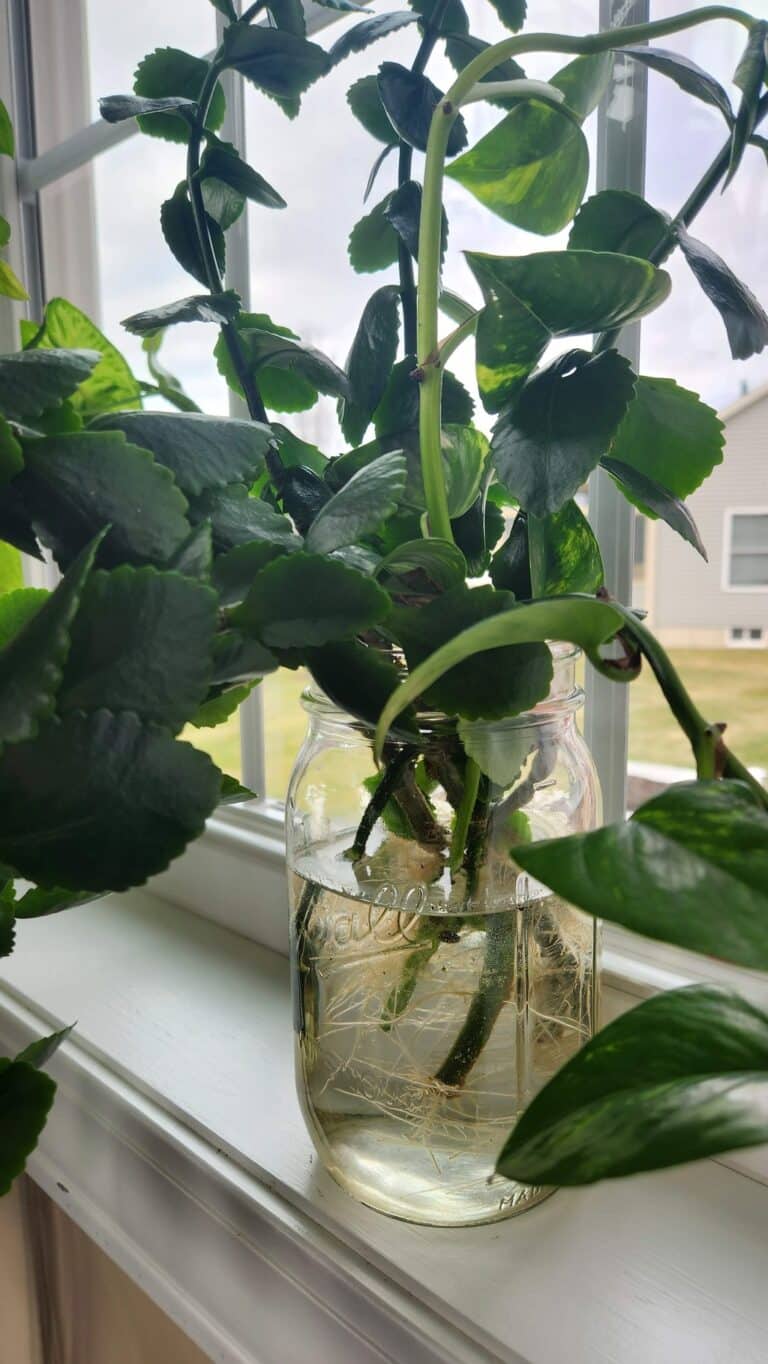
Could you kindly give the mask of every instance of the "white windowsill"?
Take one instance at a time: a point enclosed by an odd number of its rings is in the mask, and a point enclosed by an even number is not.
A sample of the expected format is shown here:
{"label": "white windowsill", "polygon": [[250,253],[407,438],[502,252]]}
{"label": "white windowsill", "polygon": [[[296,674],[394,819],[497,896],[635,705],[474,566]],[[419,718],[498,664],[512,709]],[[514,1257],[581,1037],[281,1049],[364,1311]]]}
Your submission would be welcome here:
{"label": "white windowsill", "polygon": [[479,1364],[494,1360],[536,1364],[720,1364],[761,1364],[765,1357],[768,1188],[716,1162],[576,1192],[562,1192],[524,1216],[490,1227],[453,1231],[410,1227],[356,1206],[319,1170],[294,1097],[286,960],[142,891],[21,927],[18,951],[4,964],[0,997],[0,1050],[12,1051],[49,1027],[78,1019],[77,1031],[51,1065],[60,1086],[54,1111],[29,1171],[215,1360],[230,1364],[374,1364]]}

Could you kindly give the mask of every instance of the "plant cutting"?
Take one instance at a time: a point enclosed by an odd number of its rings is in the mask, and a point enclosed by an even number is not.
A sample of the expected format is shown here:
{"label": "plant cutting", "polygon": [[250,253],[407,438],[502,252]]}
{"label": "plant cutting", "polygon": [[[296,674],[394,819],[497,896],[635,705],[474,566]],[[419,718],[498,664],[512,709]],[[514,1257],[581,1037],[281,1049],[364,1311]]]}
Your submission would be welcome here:
{"label": "plant cutting", "polygon": [[[65,574],[54,594],[6,603],[7,728],[0,760],[0,858],[7,866],[6,923],[142,882],[180,852],[222,796],[244,794],[177,734],[184,724],[224,719],[267,671],[303,665],[312,673],[310,736],[298,759],[287,804],[297,1049],[302,1104],[321,1154],[337,1180],[370,1205],[418,1221],[454,1224],[492,1220],[535,1203],[554,1186],[651,1168],[768,1138],[755,1093],[766,1082],[765,1020],[732,995],[697,989],[651,1001],[595,1037],[594,917],[766,970],[767,795],[687,694],[665,653],[632,611],[609,597],[597,544],[576,498],[588,474],[601,464],[631,502],[704,550],[684,500],[723,457],[717,415],[672,380],[635,375],[615,346],[619,329],[662,304],[670,288],[662,261],[678,247],[723,317],[733,355],[757,353],[768,341],[768,316],[726,264],[687,230],[712,192],[733,178],[765,112],[765,24],[724,5],[585,38],[524,33],[489,47],[470,35],[462,6],[454,0],[356,21],[328,51],[306,40],[299,6],[251,6],[240,20],[226,3],[223,41],[209,63],[165,48],[140,63],[133,95],[106,98],[102,111],[186,148],[185,174],[160,210],[167,244],[205,292],[135,314],[124,325],[145,338],[155,387],[175,411],[148,411],[146,390],[87,319],[59,300],[23,335],[24,351],[0,361],[6,478],[0,534],[26,553],[49,547]],[[388,63],[349,91],[353,112],[384,145],[374,172],[398,148],[398,186],[351,234],[351,261],[364,271],[397,262],[399,284],[380,287],[366,306],[344,370],[263,313],[244,313],[223,278],[226,231],[249,199],[273,210],[284,200],[217,132],[224,117],[220,75],[234,69],[294,114],[303,91],[342,59],[409,21],[421,29],[412,69]],[[672,213],[610,189],[584,201],[589,161],[582,125],[605,91],[614,51],[660,71],[724,117],[724,150]],[[698,778],[644,805],[627,825],[601,829],[594,767],[575,726],[577,650],[620,686],[649,666],[691,744]],[[447,173],[505,221],[546,236],[571,224],[567,249],[507,258],[467,252],[483,301],[472,305],[440,289]],[[192,319],[218,323],[217,364],[250,409],[251,423],[203,417],[156,360],[161,330]],[[737,109],[715,78],[655,43],[717,17],[746,30]],[[329,458],[274,417],[310,407],[321,393],[337,396],[348,451]],[[445,366],[461,343],[475,341],[480,399],[495,421],[490,441],[474,423],[472,398]],[[460,109],[479,98],[502,104],[501,122],[469,149]],[[436,43],[445,43],[459,74],[444,95],[423,71]],[[517,61],[536,51],[571,58],[547,83],[529,81]],[[16,1172],[45,1116],[42,1112],[7,1166]],[[411,178],[413,148],[427,150],[423,187]],[[525,4],[505,3],[501,18],[517,31]],[[552,343],[592,335],[596,341],[552,354]],[[659,1124],[638,1120],[657,1104]]]}

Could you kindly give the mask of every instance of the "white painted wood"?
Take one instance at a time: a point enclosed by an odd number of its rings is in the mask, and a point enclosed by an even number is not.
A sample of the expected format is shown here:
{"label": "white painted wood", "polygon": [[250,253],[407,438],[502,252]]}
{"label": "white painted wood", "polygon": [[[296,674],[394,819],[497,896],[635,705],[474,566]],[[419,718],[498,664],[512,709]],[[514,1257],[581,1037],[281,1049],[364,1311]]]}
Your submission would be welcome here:
{"label": "white painted wood", "polygon": [[553,1364],[764,1364],[767,1335],[768,1190],[715,1162],[559,1195],[518,1219],[486,1228],[451,1231],[410,1227],[357,1207],[319,1171],[294,1098],[285,960],[143,892],[21,927],[19,950],[4,966],[0,1011],[0,1042],[10,1050],[50,1024],[79,1018],[76,1036],[52,1064],[62,1089],[32,1174],[214,1359],[229,1362],[366,1364],[381,1359],[413,1364],[495,1360]]}

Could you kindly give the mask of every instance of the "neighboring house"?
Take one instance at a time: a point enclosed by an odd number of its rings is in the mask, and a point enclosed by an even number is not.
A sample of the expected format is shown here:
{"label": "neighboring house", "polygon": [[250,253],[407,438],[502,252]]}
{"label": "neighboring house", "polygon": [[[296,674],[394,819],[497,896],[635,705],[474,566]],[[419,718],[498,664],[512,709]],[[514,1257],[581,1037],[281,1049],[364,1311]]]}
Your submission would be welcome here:
{"label": "neighboring house", "polygon": [[768,647],[768,383],[743,396],[720,414],[725,426],[724,459],[700,489],[687,500],[710,558],[708,563],[662,522],[644,519],[638,551],[635,603],[646,608],[650,626],[665,645],[691,648]]}

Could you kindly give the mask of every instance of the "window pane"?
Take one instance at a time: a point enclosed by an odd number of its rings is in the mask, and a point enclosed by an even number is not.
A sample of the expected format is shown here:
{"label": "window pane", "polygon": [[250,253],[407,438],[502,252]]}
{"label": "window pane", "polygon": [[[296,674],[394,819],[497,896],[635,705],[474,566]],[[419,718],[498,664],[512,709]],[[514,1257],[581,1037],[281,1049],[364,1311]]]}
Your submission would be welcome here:
{"label": "window pane", "polygon": [[768,554],[739,554],[732,555],[731,563],[730,580],[733,585],[756,586],[768,585]]}
{"label": "window pane", "polygon": [[304,669],[293,671],[283,669],[278,672],[267,676],[261,684],[265,746],[265,795],[269,798],[282,801],[285,796],[293,764],[307,728],[307,716],[300,702],[301,695],[312,679]]}
{"label": "window pane", "polygon": [[733,551],[758,552],[768,552],[768,514],[738,514],[733,516],[731,532],[731,543]]}

